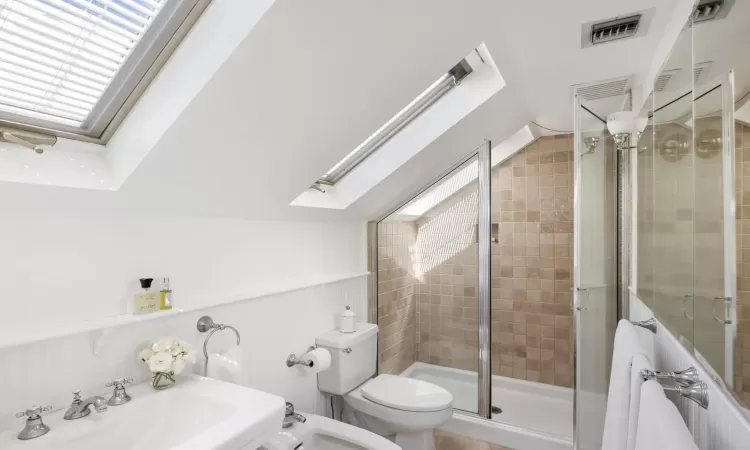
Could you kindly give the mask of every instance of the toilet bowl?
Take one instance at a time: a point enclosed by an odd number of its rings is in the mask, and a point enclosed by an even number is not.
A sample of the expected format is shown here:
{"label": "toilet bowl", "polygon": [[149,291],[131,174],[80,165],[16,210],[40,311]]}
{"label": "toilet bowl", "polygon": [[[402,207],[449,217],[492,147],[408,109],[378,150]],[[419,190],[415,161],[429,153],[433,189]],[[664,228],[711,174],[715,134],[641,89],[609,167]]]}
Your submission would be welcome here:
{"label": "toilet bowl", "polygon": [[434,450],[433,430],[452,418],[453,397],[448,391],[431,383],[399,376],[383,374],[364,383],[344,396],[346,406],[345,415],[347,422],[364,428],[391,439],[404,450]]}
{"label": "toilet bowl", "polygon": [[344,417],[347,422],[388,438],[405,450],[434,450],[433,429],[449,420],[452,416],[453,397],[448,391],[431,383],[399,376],[384,374],[371,378],[376,373],[378,325],[357,323],[355,332],[349,333],[333,331],[316,338],[316,345],[328,350],[331,355],[330,369],[318,373],[318,387],[321,392],[344,398]]}

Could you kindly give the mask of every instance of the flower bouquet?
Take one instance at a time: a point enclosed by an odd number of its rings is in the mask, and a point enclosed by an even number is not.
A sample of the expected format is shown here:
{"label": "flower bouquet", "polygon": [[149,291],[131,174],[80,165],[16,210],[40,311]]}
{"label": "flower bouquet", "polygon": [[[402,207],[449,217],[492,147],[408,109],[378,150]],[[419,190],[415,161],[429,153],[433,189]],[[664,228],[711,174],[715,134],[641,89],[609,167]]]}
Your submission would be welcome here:
{"label": "flower bouquet", "polygon": [[181,340],[174,338],[162,338],[149,347],[145,348],[139,352],[138,358],[148,365],[149,370],[153,373],[153,378],[152,385],[154,389],[161,390],[169,387],[176,383],[175,376],[183,371],[188,363],[195,363],[195,356],[189,344]]}

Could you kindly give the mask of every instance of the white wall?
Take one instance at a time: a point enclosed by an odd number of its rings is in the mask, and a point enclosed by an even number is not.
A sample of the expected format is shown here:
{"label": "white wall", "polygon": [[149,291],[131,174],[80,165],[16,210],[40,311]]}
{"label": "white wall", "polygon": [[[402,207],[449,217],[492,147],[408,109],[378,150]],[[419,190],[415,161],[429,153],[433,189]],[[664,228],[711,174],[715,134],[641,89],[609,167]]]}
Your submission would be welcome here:
{"label": "white wall", "polygon": [[[140,216],[102,217],[97,215],[69,216],[21,213],[0,217],[0,326],[34,334],[34,327],[54,326],[64,323],[95,320],[124,313],[138,287],[139,277],[170,277],[176,308],[193,309],[324,282],[366,272],[365,225],[357,223],[286,222]],[[0,346],[6,332],[0,332]]]}
{"label": "white wall", "polygon": [[[14,418],[13,414],[33,404],[52,405],[54,410],[66,409],[72,399],[71,390],[81,389],[84,396],[110,394],[112,388],[104,388],[106,382],[118,377],[132,377],[138,382],[150,379],[143,363],[136,359],[137,352],[149,341],[165,336],[177,336],[190,342],[200,353],[205,335],[196,331],[196,321],[204,314],[212,315],[215,321],[234,325],[242,336],[241,346],[244,363],[243,385],[277,394],[294,403],[300,411],[324,411],[325,406],[317,387],[317,377],[299,368],[286,368],[285,361],[288,354],[301,352],[314,343],[315,336],[335,328],[335,315],[351,304],[360,318],[365,317],[367,276],[363,275],[332,283],[323,284],[278,295],[270,295],[229,305],[159,318],[155,320],[112,328],[105,332],[88,332],[21,346],[0,349],[2,380],[0,384],[0,428],[15,427],[21,430],[23,420]],[[220,351],[232,344],[233,332],[217,332],[212,338],[209,351]],[[202,374],[202,355],[193,370]],[[28,326],[26,333],[33,333],[38,327]],[[59,411],[50,414],[63,414]]]}
{"label": "white wall", "polygon": [[[283,365],[288,353],[300,352],[314,343],[314,336],[335,328],[335,315],[350,304],[362,319],[366,316],[366,265],[365,224],[350,222],[257,221],[186,217],[162,217],[142,215],[78,213],[71,217],[43,211],[46,205],[41,203],[23,212],[5,210],[0,220],[0,364],[3,373],[0,388],[0,428],[20,422],[12,414],[34,404],[52,405],[56,409],[66,408],[73,389],[82,389],[85,395],[106,394],[105,382],[121,376],[144,380],[150,375],[134,355],[149,341],[165,336],[179,336],[201,349],[204,336],[195,330],[196,320],[204,314],[239,328],[245,362],[244,385],[281,395],[305,411],[317,410],[320,402],[315,377]],[[138,278],[170,276],[176,310],[138,317],[150,319],[134,321],[132,315],[123,314],[138,288]],[[230,343],[232,335],[220,332],[215,338],[217,349]]]}

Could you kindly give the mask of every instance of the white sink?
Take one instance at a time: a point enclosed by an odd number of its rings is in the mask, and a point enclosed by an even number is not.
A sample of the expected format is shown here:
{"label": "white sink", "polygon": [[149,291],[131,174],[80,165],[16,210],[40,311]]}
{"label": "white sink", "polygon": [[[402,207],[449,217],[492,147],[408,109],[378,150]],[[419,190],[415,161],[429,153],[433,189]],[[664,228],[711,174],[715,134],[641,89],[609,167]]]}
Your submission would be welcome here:
{"label": "white sink", "polygon": [[122,406],[109,406],[107,411],[97,414],[91,405],[92,413],[86,417],[70,421],[62,419],[65,409],[44,415],[43,420],[51,429],[49,433],[33,440],[21,441],[16,438],[23,427],[21,419],[17,429],[3,431],[0,435],[0,450],[33,449],[78,450],[98,449],[117,450],[207,450],[211,449],[232,450],[254,450],[280,430],[286,404],[281,397],[236,385],[202,377],[193,376],[181,380],[176,385],[163,391],[155,391],[148,382],[128,387],[127,391],[132,397],[132,401]]}

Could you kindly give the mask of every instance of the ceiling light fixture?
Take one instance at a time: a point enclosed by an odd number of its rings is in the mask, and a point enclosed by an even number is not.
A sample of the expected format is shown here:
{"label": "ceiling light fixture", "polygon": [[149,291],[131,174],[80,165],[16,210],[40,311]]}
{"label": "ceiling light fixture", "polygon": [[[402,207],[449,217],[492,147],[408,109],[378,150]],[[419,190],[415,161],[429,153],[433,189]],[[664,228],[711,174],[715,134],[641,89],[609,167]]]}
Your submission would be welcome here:
{"label": "ceiling light fixture", "polygon": [[[644,117],[637,117],[633,111],[622,111],[607,115],[607,129],[613,137],[617,150],[622,151],[627,149],[636,148],[643,131],[647,125],[648,119]],[[635,146],[630,146],[630,135],[636,132],[636,137]]]}

